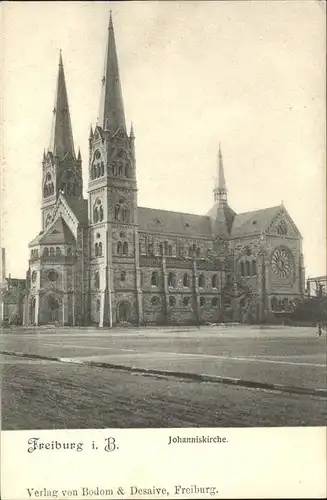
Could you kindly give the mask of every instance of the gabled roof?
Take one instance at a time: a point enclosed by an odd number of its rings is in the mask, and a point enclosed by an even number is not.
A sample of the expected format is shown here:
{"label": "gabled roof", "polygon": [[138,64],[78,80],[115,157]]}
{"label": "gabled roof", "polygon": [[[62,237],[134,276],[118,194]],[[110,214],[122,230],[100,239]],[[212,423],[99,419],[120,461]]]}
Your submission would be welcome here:
{"label": "gabled roof", "polygon": [[178,234],[191,238],[197,236],[212,237],[212,231],[209,217],[191,214],[142,207],[138,207],[138,220],[140,231],[161,233]]}
{"label": "gabled roof", "polygon": [[272,219],[282,207],[278,206],[274,206],[276,207],[271,207],[235,215],[231,231],[231,237],[239,237],[256,233],[263,231],[267,229]]}
{"label": "gabled roof", "polygon": [[[228,230],[228,232],[230,232],[233,224],[234,219],[236,215],[236,214],[232,208],[226,203],[223,208],[226,222]],[[219,204],[219,202],[216,202],[209,211],[206,215],[212,219],[213,220],[215,220],[217,216]]]}
{"label": "gabled roof", "polygon": [[67,244],[75,243],[75,239],[72,233],[61,215],[60,217],[43,232],[39,234],[39,236],[30,242],[29,246],[32,246],[38,244],[46,245]]}
{"label": "gabled roof", "polygon": [[8,277],[6,279],[8,286],[12,287],[25,288],[26,286],[26,279],[18,278],[14,278]]}
{"label": "gabled roof", "polygon": [[86,199],[82,198],[68,197],[64,196],[64,198],[76,217],[79,223],[79,224],[84,225],[82,226],[88,225],[88,202]]}

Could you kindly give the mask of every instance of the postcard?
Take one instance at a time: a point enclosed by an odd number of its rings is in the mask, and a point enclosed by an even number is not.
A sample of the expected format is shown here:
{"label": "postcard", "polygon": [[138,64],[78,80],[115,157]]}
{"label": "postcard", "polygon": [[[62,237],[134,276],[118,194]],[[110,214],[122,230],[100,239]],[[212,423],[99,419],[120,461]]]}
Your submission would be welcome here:
{"label": "postcard", "polygon": [[326,364],[325,129],[325,1],[256,2],[67,2],[4,2],[1,6],[2,49],[1,196],[1,496],[2,500],[103,499],[326,498]]}

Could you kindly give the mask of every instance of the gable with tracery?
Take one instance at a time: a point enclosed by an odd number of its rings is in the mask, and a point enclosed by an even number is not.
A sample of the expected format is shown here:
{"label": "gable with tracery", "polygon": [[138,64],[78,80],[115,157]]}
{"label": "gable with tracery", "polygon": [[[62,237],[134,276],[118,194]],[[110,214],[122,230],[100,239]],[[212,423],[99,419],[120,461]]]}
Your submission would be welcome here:
{"label": "gable with tracery", "polygon": [[301,238],[300,233],[294,222],[289,215],[286,210],[282,207],[271,222],[267,230],[267,233],[272,236],[296,238]]}

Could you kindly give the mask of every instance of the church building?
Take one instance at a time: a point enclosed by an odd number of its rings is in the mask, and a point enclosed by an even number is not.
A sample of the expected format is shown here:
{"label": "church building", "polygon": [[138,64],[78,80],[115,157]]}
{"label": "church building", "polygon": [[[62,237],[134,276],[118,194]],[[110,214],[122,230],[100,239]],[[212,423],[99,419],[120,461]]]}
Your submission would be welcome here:
{"label": "church building", "polygon": [[99,326],[165,324],[194,324],[229,321],[261,323],[279,315],[290,313],[304,293],[304,272],[301,234],[283,205],[238,214],[229,206],[222,153],[219,145],[217,182],[213,190],[213,202],[204,216],[138,206],[135,143],[133,127],[127,130],[112,19],[110,15],[107,46],[98,120],[89,133],[89,146],[87,200],[83,196],[82,161],[80,152],[75,150],[62,57],[60,53],[56,94],[50,145],[42,157],[42,231],[29,243],[30,253],[24,319],[25,324],[95,325]]}

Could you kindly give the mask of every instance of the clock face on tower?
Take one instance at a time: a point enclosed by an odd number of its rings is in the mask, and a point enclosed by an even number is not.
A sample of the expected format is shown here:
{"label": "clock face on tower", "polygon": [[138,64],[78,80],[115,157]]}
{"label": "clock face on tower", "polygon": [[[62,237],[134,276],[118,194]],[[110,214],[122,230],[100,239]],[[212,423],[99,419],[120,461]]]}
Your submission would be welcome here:
{"label": "clock face on tower", "polygon": [[271,259],[271,263],[272,269],[275,275],[282,279],[286,278],[290,275],[292,268],[292,262],[290,253],[284,248],[280,247],[274,251]]}

